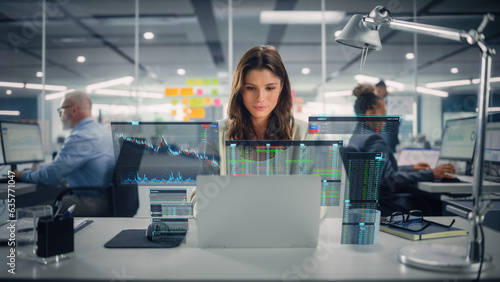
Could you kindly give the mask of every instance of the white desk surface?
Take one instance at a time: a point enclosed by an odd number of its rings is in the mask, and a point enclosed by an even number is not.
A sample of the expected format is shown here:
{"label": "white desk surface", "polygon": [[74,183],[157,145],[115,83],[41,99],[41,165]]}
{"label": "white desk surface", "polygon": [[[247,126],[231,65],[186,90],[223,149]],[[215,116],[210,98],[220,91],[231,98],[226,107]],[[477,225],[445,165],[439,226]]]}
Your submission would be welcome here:
{"label": "white desk surface", "polygon": [[[453,281],[474,279],[477,274],[464,274],[426,271],[403,265],[396,260],[398,247],[415,244],[433,243],[466,246],[467,236],[420,241],[411,241],[384,233],[379,234],[379,243],[375,245],[340,245],[341,231],[340,233],[341,219],[336,218],[324,219],[321,225],[319,245],[315,248],[234,249],[201,249],[196,247],[197,236],[195,223],[191,220],[186,243],[177,248],[139,249],[106,249],[103,245],[123,229],[141,229],[147,227],[148,219],[112,218],[93,218],[95,222],[75,234],[75,252],[72,258],[55,264],[43,265],[18,258],[15,275],[8,274],[6,262],[7,247],[1,247],[0,272],[0,280],[11,279],[30,279],[67,281],[73,279],[99,281],[115,281],[136,280],[141,281],[196,280],[230,281],[239,280],[283,280],[292,279],[344,281]],[[486,244],[485,248],[493,257],[493,265],[482,273],[481,280],[500,281],[500,233],[485,227]],[[468,224],[462,218],[457,218],[456,226],[466,228]],[[451,217],[434,219],[444,222],[449,222]]]}
{"label": "white desk surface", "polygon": [[[473,184],[470,182],[418,182],[418,189],[431,193],[439,193],[462,194],[472,194],[473,188],[472,189]],[[500,183],[484,180],[483,183],[483,193],[496,193],[500,192]],[[468,177],[464,176],[463,177],[459,176],[459,178],[468,181],[472,181],[472,177]]]}

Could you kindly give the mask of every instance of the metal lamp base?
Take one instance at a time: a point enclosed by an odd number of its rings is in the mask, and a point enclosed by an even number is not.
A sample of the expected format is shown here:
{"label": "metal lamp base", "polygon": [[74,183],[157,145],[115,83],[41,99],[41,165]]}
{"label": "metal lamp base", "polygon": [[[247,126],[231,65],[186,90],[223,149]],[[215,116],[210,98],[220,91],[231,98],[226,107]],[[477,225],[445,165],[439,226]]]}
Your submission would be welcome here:
{"label": "metal lamp base", "polygon": [[[420,244],[418,245],[414,245],[402,247],[398,250],[398,260],[404,264],[422,269],[449,272],[476,272],[479,270],[480,262],[473,262],[467,259],[467,249],[463,247],[451,245],[431,244]],[[484,254],[482,270],[486,269],[491,265],[492,257],[488,254]]]}

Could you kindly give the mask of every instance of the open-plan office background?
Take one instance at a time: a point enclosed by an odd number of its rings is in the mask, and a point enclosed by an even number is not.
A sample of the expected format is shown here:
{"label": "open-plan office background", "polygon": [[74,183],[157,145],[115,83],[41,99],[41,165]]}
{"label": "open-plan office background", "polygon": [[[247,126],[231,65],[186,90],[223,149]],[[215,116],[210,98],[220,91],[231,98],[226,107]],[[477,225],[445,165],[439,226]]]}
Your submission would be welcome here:
{"label": "open-plan office background", "polygon": [[[100,0],[47,0],[43,17],[43,0],[1,0],[0,7],[0,120],[38,121],[41,125],[47,154],[57,149],[57,138],[69,134],[62,131],[56,111],[65,92],[77,89],[88,92],[94,101],[93,116],[103,123],[131,120],[152,121],[195,121],[221,119],[225,114],[233,71],[237,62],[246,50],[256,45],[273,45],[278,48],[290,76],[294,93],[294,112],[297,117],[306,120],[309,115],[353,115],[354,98],[351,93],[357,83],[376,83],[383,78],[389,89],[388,114],[404,116],[400,138],[404,146],[413,146],[418,133],[434,147],[439,147],[444,120],[475,114],[481,53],[474,47],[441,39],[386,29],[381,30],[382,51],[369,52],[364,67],[360,69],[361,51],[338,44],[334,39],[353,14],[366,14],[379,4],[387,7],[395,18],[463,30],[477,29],[486,13],[500,16],[500,6],[497,1],[415,0],[350,1],[346,0]],[[492,94],[490,100],[491,111],[499,111],[500,57],[494,55],[492,67]],[[498,20],[488,24],[484,32],[490,47],[500,50],[500,24]]]}

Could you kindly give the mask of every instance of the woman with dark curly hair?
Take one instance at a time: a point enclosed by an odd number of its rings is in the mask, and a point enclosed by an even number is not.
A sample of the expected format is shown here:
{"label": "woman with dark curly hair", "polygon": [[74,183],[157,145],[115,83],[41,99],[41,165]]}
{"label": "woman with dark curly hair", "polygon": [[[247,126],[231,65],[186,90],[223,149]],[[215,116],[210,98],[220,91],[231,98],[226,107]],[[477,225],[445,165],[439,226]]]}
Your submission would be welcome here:
{"label": "woman with dark curly hair", "polygon": [[286,69],[278,52],[273,46],[256,46],[247,51],[239,61],[234,74],[231,91],[231,95],[228,107],[228,119],[219,121],[220,130],[219,134],[220,174],[226,174],[226,153],[224,148],[226,140],[303,140],[307,138],[307,123],[294,118],[292,112],[292,100],[290,83]]}

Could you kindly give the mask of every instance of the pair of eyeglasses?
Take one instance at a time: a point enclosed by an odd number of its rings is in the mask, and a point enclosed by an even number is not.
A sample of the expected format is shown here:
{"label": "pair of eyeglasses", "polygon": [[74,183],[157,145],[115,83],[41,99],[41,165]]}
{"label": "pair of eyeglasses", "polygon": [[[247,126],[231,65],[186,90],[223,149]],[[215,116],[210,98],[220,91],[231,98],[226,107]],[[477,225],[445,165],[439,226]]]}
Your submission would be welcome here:
{"label": "pair of eyeglasses", "polygon": [[74,106],[72,105],[66,105],[68,106],[64,106],[57,108],[57,111],[59,115],[60,117],[63,111],[63,109],[65,109]]}
{"label": "pair of eyeglasses", "polygon": [[392,227],[406,230],[415,232],[419,232],[424,230],[433,224],[445,227],[450,227],[454,225],[455,219],[448,225],[443,224],[436,222],[423,219],[423,212],[420,210],[412,210],[407,214],[400,212],[393,212],[386,224]]}
{"label": "pair of eyeglasses", "polygon": [[424,221],[423,220],[423,212],[420,210],[412,210],[407,214],[402,213],[404,212],[393,212],[390,217],[389,219],[389,223],[394,224],[400,224],[408,222],[412,222],[416,223]]}

